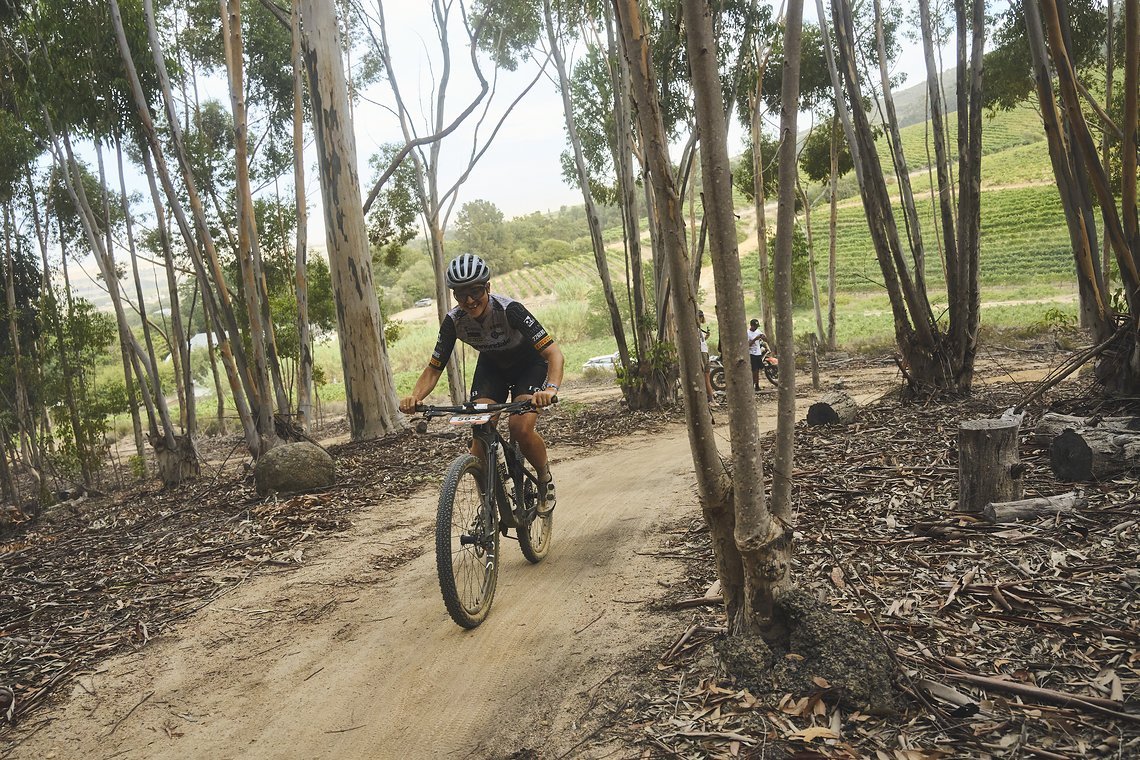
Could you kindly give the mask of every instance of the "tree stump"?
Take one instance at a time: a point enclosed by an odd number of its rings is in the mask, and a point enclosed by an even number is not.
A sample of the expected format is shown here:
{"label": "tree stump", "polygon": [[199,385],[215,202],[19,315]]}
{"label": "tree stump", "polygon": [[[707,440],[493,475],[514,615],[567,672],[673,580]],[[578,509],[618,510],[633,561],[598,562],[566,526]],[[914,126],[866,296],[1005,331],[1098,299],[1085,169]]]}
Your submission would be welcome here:
{"label": "tree stump", "polygon": [[807,425],[814,426],[837,424],[848,424],[855,419],[858,409],[857,404],[853,398],[844,391],[834,391],[824,395],[820,400],[810,406],[807,413]]}
{"label": "tree stump", "polygon": [[1068,513],[1087,506],[1087,499],[1074,491],[1060,495],[1005,502],[994,502],[986,505],[982,512],[989,523],[1003,523],[1039,517],[1045,515],[1054,515]]}
{"label": "tree stump", "polygon": [[989,503],[1011,501],[1021,499],[1023,492],[1022,476],[1024,469],[1020,462],[1018,447],[1019,419],[979,419],[960,422],[958,434],[959,460],[959,511],[978,513]]}
{"label": "tree stump", "polygon": [[1129,433],[1140,434],[1140,417],[1082,417],[1053,413],[1047,413],[1037,422],[1029,441],[1043,449],[1048,449],[1058,435],[1068,429],[1080,432],[1087,428],[1110,431],[1125,434]]}
{"label": "tree stump", "polygon": [[155,460],[159,475],[165,487],[171,488],[176,487],[186,480],[198,477],[200,473],[200,468],[198,456],[195,444],[189,436],[181,435],[174,435],[175,448],[171,449],[167,448],[165,438],[161,436],[153,440]]}
{"label": "tree stump", "polygon": [[1110,429],[1085,427],[1078,430],[1067,429],[1054,438],[1050,446],[1050,461],[1053,472],[1059,480],[1077,482],[1106,479],[1126,471],[1140,467],[1140,433],[1114,431]]}

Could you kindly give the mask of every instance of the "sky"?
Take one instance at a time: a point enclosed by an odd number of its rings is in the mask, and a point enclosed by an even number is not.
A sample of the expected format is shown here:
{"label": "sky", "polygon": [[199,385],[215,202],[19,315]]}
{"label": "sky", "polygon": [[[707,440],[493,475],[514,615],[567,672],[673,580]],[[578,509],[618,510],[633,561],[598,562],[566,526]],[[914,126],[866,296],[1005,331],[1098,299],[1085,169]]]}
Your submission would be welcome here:
{"label": "sky", "polygon": [[[552,66],[511,113],[493,143],[462,186],[451,222],[463,203],[477,199],[492,201],[508,218],[536,211],[551,211],[565,205],[582,204],[580,191],[563,180],[559,156],[566,147],[562,101]],[[389,2],[384,7],[397,81],[415,116],[420,135],[430,133],[425,115],[430,111],[439,64],[439,42],[430,16],[430,2]],[[366,194],[371,185],[367,160],[383,143],[404,140],[394,113],[378,103],[392,105],[388,82],[380,82],[366,89],[354,112],[358,157],[361,167],[362,192]],[[452,51],[452,71],[445,123],[461,111],[478,88],[465,47],[457,44]],[[450,187],[460,173],[471,150],[471,131],[462,129],[445,139],[442,149],[441,187]],[[513,72],[499,71],[498,88],[491,111],[493,117],[530,84],[538,67],[532,62]],[[906,39],[896,69],[907,74],[907,87],[923,81],[925,72],[920,44]],[[730,154],[743,150],[743,135],[737,126],[730,134]],[[804,23],[815,23],[815,3],[807,0]],[[311,230],[314,241],[323,239],[323,231]],[[318,226],[322,215],[314,212],[311,217]],[[309,184],[315,194],[320,190],[313,182]]]}

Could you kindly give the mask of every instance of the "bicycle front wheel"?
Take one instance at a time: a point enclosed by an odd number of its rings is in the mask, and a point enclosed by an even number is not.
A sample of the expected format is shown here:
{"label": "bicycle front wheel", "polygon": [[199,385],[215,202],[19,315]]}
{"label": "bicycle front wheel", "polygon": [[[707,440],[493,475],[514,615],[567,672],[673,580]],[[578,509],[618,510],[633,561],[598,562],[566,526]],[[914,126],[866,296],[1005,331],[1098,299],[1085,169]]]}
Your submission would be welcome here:
{"label": "bicycle front wheel", "polygon": [[552,534],[553,511],[541,516],[536,513],[539,500],[537,488],[532,480],[524,479],[521,495],[516,484],[516,495],[521,497],[517,502],[523,505],[521,510],[523,517],[517,530],[518,540],[524,557],[531,563],[535,564],[541,562],[549,552]]}
{"label": "bicycle front wheel", "polygon": [[480,460],[469,454],[464,454],[453,462],[444,481],[437,512],[436,541],[437,569],[441,591],[447,611],[455,623],[467,629],[475,628],[487,617],[496,590],[499,556],[499,536],[482,493],[482,473]]}

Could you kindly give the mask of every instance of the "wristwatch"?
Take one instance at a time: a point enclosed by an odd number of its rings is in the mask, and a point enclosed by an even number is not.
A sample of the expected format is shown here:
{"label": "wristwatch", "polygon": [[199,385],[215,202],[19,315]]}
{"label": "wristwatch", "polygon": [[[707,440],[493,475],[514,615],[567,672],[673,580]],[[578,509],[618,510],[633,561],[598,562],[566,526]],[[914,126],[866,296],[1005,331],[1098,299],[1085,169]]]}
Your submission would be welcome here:
{"label": "wristwatch", "polygon": [[543,390],[547,390],[552,389],[555,391],[559,390],[559,386],[556,384],[545,382],[543,386]]}

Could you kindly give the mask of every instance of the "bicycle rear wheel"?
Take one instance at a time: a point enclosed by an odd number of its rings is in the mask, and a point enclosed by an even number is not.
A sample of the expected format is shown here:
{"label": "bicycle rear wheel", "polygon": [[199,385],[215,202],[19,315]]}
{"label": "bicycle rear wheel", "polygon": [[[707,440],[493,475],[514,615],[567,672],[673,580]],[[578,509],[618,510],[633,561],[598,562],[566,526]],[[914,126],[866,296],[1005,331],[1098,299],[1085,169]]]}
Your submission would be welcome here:
{"label": "bicycle rear wheel", "polygon": [[481,463],[476,457],[464,453],[453,462],[443,483],[437,513],[436,540],[437,569],[441,591],[447,611],[455,623],[467,629],[476,628],[487,616],[495,593],[498,572],[499,536],[481,492]]}
{"label": "bicycle rear wheel", "polygon": [[769,382],[774,385],[778,385],[778,365],[774,365],[766,362],[763,369],[765,375]]}
{"label": "bicycle rear wheel", "polygon": [[523,517],[517,530],[519,544],[525,558],[530,562],[535,564],[541,562],[549,552],[552,537],[553,511],[541,516],[536,513],[539,500],[537,488],[534,482],[529,479],[524,479],[521,494],[516,483],[515,490],[518,504],[522,505],[521,510]]}

